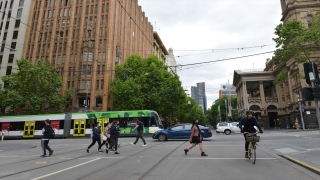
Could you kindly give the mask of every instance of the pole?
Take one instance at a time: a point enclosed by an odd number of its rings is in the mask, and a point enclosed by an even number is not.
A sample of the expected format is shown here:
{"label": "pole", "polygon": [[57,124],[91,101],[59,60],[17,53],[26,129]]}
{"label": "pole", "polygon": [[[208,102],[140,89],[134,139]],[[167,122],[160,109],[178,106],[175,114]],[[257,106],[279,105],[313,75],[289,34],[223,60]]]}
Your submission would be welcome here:
{"label": "pole", "polygon": [[227,103],[227,99],[225,99],[225,103],[226,111],[226,123],[228,120],[228,110]]}
{"label": "pole", "polygon": [[[316,111],[317,121],[318,119],[318,126],[320,132],[320,114],[318,102],[318,99],[314,98]],[[315,69],[313,65],[313,64],[312,62],[312,67],[313,75],[316,75],[315,74]],[[313,88],[315,87],[314,82],[314,78],[311,82],[312,89]],[[316,76],[314,76],[312,76],[314,77]]]}
{"label": "pole", "polygon": [[298,96],[299,111],[302,124],[303,130],[305,130],[304,119],[303,118],[301,106],[301,102]]}

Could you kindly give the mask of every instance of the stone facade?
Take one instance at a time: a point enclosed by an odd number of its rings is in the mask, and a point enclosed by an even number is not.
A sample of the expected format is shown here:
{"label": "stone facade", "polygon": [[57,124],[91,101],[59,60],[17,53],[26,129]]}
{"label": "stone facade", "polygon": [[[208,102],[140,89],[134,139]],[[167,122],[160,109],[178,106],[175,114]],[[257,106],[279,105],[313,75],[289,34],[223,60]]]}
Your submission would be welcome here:
{"label": "stone facade", "polygon": [[59,69],[59,73],[62,77],[63,81],[62,94],[68,88],[75,88],[75,94],[72,105],[75,111],[84,106],[86,102],[90,105],[88,110],[102,110],[104,111],[112,109],[110,101],[109,90],[110,81],[115,77],[115,66],[124,62],[124,60],[132,54],[137,54],[145,58],[153,53],[154,37],[153,27],[138,4],[138,0],[123,0],[119,1],[111,0],[32,0],[31,13],[28,24],[35,28],[28,28],[26,37],[26,41],[23,55],[33,63],[39,60],[49,59],[53,65]]}

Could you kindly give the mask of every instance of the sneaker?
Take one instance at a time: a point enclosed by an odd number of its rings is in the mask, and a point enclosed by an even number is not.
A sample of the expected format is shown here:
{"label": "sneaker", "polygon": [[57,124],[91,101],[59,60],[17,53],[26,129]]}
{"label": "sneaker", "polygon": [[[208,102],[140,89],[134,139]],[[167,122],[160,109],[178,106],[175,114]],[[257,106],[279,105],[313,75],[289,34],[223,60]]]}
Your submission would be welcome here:
{"label": "sneaker", "polygon": [[134,142],[133,144],[132,142],[131,145],[135,146]]}
{"label": "sneaker", "polygon": [[107,149],[106,149],[106,153],[107,155],[109,150]]}
{"label": "sneaker", "polygon": [[185,153],[186,156],[188,152],[188,149],[184,149]]}
{"label": "sneaker", "polygon": [[117,152],[116,152],[113,154],[121,154]]}
{"label": "sneaker", "polygon": [[206,155],[204,151],[203,153],[202,151],[201,156],[208,156],[207,153]]}
{"label": "sneaker", "polygon": [[46,155],[42,155],[39,157],[46,157]]}
{"label": "sneaker", "polygon": [[89,149],[88,148],[86,149],[87,153],[89,153]]}
{"label": "sneaker", "polygon": [[50,157],[53,153],[53,149],[50,153],[49,151],[49,155]]}
{"label": "sneaker", "polygon": [[97,151],[100,153],[103,152],[101,149]]}
{"label": "sneaker", "polygon": [[249,158],[248,153],[249,152],[245,152],[245,158]]}
{"label": "sneaker", "polygon": [[147,146],[147,144],[143,144],[145,145],[141,145],[143,146]]}
{"label": "sneaker", "polygon": [[118,149],[120,147],[121,143],[118,143]]}

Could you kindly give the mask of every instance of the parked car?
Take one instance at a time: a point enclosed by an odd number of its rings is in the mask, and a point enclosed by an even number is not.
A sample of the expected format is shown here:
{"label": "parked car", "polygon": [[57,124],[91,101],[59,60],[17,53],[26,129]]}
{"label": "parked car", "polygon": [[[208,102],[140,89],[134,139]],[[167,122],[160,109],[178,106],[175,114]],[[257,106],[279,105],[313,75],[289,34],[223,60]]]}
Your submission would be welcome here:
{"label": "parked car", "polygon": [[[163,130],[160,130],[154,133],[152,136],[153,139],[157,139],[160,141],[165,141],[169,139],[189,139],[191,134],[191,130],[192,124],[188,123],[184,123],[182,124],[177,124],[173,126]],[[203,138],[208,138],[212,136],[212,133],[210,127],[198,125],[201,131],[200,139],[203,140]]]}
{"label": "parked car", "polygon": [[[225,133],[226,135],[230,135],[232,133],[241,133],[241,131],[239,127],[239,122],[221,122],[216,125],[216,132],[219,133]],[[254,127],[258,132],[258,129],[255,125]]]}
{"label": "parked car", "polygon": [[219,133],[226,133],[224,134],[229,135],[233,132],[234,133],[240,133],[241,131],[239,127],[238,128],[239,123],[237,122],[219,122],[221,123],[217,123],[216,128],[216,132]]}

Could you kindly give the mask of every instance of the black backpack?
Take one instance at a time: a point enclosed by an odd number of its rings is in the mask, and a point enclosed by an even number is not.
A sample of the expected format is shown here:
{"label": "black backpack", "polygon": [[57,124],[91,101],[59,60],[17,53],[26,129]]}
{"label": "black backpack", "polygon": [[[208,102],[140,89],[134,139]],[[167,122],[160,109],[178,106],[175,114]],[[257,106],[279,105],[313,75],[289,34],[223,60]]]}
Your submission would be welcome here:
{"label": "black backpack", "polygon": [[54,138],[55,137],[55,133],[54,129],[50,126],[49,131],[49,138]]}

